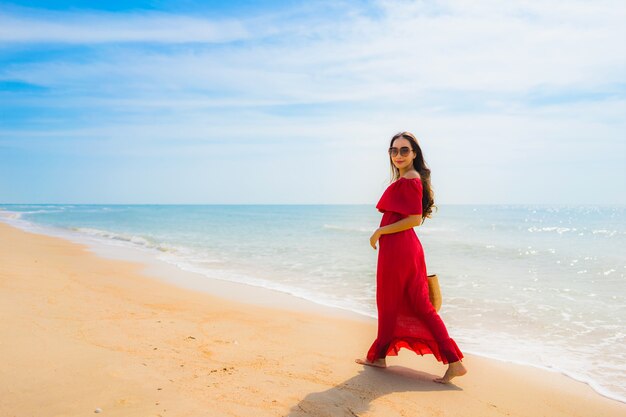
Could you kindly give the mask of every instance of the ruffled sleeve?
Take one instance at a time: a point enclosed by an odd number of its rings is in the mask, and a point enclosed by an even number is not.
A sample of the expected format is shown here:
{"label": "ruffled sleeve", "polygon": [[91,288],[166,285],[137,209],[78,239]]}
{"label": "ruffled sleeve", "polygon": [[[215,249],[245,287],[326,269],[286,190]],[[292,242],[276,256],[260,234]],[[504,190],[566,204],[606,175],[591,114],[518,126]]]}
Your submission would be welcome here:
{"label": "ruffled sleeve", "polygon": [[422,196],[423,190],[420,178],[409,179],[402,177],[387,188],[380,199],[376,207],[381,212],[394,212],[406,215],[415,215],[422,214]]}

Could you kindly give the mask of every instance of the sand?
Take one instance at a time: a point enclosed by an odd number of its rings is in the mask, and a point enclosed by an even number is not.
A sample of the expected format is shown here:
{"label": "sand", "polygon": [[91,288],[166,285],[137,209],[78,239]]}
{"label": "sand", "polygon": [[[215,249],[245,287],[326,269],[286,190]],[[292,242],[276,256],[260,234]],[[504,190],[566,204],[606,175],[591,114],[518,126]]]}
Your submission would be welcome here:
{"label": "sand", "polygon": [[398,357],[388,357],[389,368],[383,370],[355,365],[354,358],[363,356],[376,335],[376,322],[323,313],[283,306],[278,300],[275,307],[247,303],[173,285],[148,273],[145,264],[101,258],[82,245],[57,238],[29,233],[0,222],[0,417],[46,416],[88,416],[100,408],[102,416],[379,416],[383,417],[404,416],[625,416],[626,404],[600,396],[587,385],[554,372],[467,355],[463,361],[470,373],[448,386],[431,381],[446,370],[432,355],[421,357],[403,349]]}

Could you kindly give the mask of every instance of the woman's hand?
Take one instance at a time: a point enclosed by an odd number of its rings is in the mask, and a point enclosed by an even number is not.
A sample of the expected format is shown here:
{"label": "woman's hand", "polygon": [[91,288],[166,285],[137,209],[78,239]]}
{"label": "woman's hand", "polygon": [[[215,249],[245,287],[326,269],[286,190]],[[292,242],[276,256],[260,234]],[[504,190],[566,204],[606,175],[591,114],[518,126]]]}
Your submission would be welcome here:
{"label": "woman's hand", "polygon": [[380,229],[376,229],[376,230],[372,235],[370,238],[370,244],[376,251],[377,247],[376,244],[381,236]]}

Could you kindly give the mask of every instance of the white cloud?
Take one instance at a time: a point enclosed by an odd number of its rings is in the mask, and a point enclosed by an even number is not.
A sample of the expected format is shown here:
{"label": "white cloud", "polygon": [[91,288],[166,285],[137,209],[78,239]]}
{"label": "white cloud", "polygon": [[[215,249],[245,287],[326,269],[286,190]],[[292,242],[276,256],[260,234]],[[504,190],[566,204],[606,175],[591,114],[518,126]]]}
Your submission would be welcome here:
{"label": "white cloud", "polygon": [[[469,91],[503,93],[519,93],[533,88],[550,89],[593,89],[623,81],[626,56],[622,51],[622,39],[626,37],[626,28],[621,23],[626,7],[592,6],[583,15],[579,4],[567,9],[554,3],[551,8],[532,2],[514,7],[498,1],[488,8],[469,7],[463,2],[447,2],[441,7],[449,13],[434,16],[421,14],[421,2],[413,5],[384,2],[385,14],[375,18],[355,15],[318,24],[313,39],[303,31],[307,19],[290,21],[277,28],[274,18],[222,22],[184,16],[158,15],[93,17],[69,15],[64,22],[20,21],[5,17],[2,37],[5,41],[72,42],[86,44],[94,42],[223,42],[244,38],[252,43],[213,50],[193,47],[161,53],[136,47],[108,49],[88,62],[48,62],[11,66],[1,73],[4,79],[17,79],[41,85],[60,86],[92,84],[94,80],[115,78],[123,89],[156,91],[158,86],[168,94],[215,87],[248,100],[252,98],[293,102],[357,101],[400,97],[418,98],[426,91]],[[272,42],[259,42],[269,31],[274,31]]]}
{"label": "white cloud", "polygon": [[[621,41],[626,37],[626,7],[620,2],[521,1],[515,2],[384,2],[374,12],[338,6],[330,16],[321,9],[225,20],[155,13],[130,15],[79,13],[0,15],[0,42],[23,48],[43,48],[46,42],[87,45],[90,53],[79,60],[68,55],[32,62],[10,62],[0,70],[0,79],[21,81],[50,88],[44,95],[12,96],[13,106],[53,108],[62,112],[58,123],[36,118],[27,126],[0,129],[0,145],[82,155],[120,155],[132,158],[157,158],[168,155],[186,160],[196,158],[217,161],[223,144],[231,137],[234,144],[246,143],[250,151],[263,156],[264,161],[250,161],[250,169],[267,170],[284,162],[283,149],[293,149],[292,154],[318,152],[316,170],[302,173],[304,180],[327,182],[328,202],[365,201],[376,197],[355,186],[351,192],[350,181],[377,182],[386,175],[387,165],[371,166],[384,158],[387,137],[399,130],[413,130],[423,139],[427,157],[439,174],[440,197],[449,202],[500,202],[508,195],[507,184],[526,177],[537,186],[509,198],[532,202],[553,197],[553,188],[541,186],[550,166],[562,173],[576,170],[584,160],[609,160],[623,150],[626,106],[622,90],[626,58]],[[614,160],[612,171],[588,173],[581,183],[605,183],[618,165]],[[484,181],[483,195],[468,188],[470,173]],[[163,49],[141,42],[169,44]],[[604,201],[616,199],[605,190]],[[271,179],[269,170],[259,177]]]}
{"label": "white cloud", "polygon": [[52,43],[85,44],[120,42],[145,42],[168,43],[199,42],[214,43],[235,41],[248,38],[249,34],[239,21],[231,20],[211,20],[181,15],[173,15],[155,12],[120,15],[114,13],[94,12],[48,12],[38,13],[34,16],[25,16],[0,13],[0,43]]}

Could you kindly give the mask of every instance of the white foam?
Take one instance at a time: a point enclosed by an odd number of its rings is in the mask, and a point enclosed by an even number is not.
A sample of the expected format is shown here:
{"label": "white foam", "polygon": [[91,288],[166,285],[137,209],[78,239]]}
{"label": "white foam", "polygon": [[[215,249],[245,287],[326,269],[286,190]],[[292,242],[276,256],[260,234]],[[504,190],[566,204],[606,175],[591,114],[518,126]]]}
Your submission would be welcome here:
{"label": "white foam", "polygon": [[141,236],[126,234],[92,228],[82,227],[70,228],[70,230],[93,237],[104,238],[108,244],[110,240],[125,242],[144,247],[155,249],[161,252],[171,252],[175,253],[179,251],[179,248],[170,245],[166,245],[162,243],[156,242],[151,239]]}
{"label": "white foam", "polygon": [[341,226],[329,224],[324,224],[323,227],[324,229],[340,231],[351,232],[366,233],[370,233],[374,230],[370,227],[351,227]]}
{"label": "white foam", "polygon": [[539,227],[533,226],[527,229],[527,230],[532,233],[537,232],[555,232],[559,234],[562,234],[568,232],[574,232],[578,230],[576,228],[558,227],[554,226],[548,227]]}
{"label": "white foam", "polygon": [[3,209],[0,209],[0,218],[12,220],[17,220],[21,218],[22,217],[21,213],[17,212],[10,212]]}

